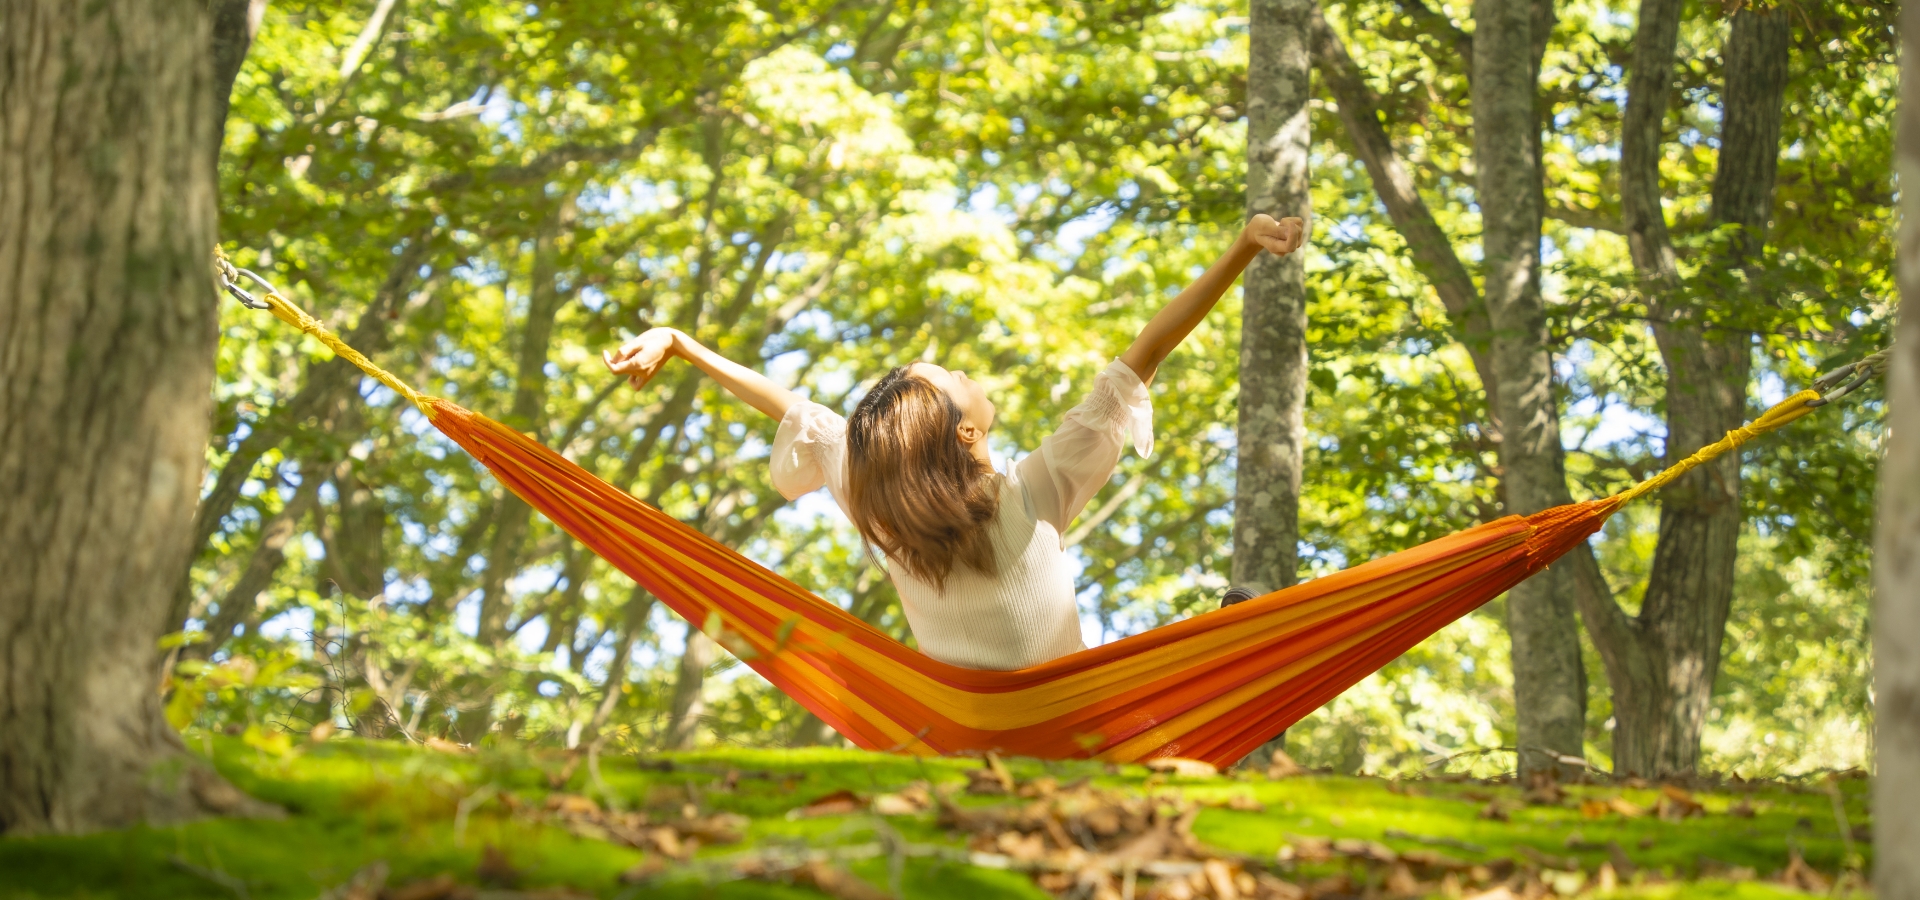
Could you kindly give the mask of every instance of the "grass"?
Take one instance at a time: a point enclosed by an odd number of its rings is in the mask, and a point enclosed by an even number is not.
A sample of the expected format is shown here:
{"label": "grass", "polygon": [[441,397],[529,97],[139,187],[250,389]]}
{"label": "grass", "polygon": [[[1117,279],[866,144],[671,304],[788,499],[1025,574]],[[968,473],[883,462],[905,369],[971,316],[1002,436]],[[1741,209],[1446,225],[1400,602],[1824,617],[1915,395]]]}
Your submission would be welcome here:
{"label": "grass", "polygon": [[[562,759],[517,748],[495,748],[471,755],[445,754],[390,742],[335,740],[276,758],[227,738],[198,737],[220,770],[248,792],[286,807],[290,815],[278,821],[211,820],[173,828],[140,828],[76,837],[0,838],[0,898],[293,898],[312,900],[377,859],[391,866],[393,885],[448,872],[471,883],[485,845],[501,848],[531,887],[568,887],[600,897],[773,898],[821,896],[798,887],[742,880],[711,884],[687,878],[637,889],[619,885],[617,875],[643,858],[642,853],[512,815],[500,792],[538,803]],[[1197,837],[1221,849],[1266,858],[1295,836],[1383,840],[1388,829],[1485,847],[1484,853],[1442,848],[1469,861],[1517,856],[1522,846],[1559,857],[1577,856],[1590,872],[1606,859],[1606,852],[1568,848],[1617,841],[1640,867],[1672,879],[1693,879],[1704,865],[1750,868],[1764,876],[1785,866],[1790,843],[1829,877],[1842,868],[1847,847],[1836,824],[1833,799],[1825,790],[1759,784],[1746,793],[1700,793],[1709,815],[1676,823],[1652,818],[1585,818],[1575,806],[1523,806],[1512,786],[1349,777],[1163,779],[1138,767],[1014,760],[1016,776],[1091,777],[1102,786],[1180,791],[1201,802],[1247,794],[1267,805],[1263,813],[1208,808],[1193,827]],[[971,760],[922,760],[845,750],[727,750],[670,755],[672,772],[624,759],[603,759],[601,771],[608,797],[629,807],[676,808],[686,803],[751,816],[746,846],[797,838],[818,845],[871,839],[873,818],[859,815],[789,821],[785,813],[812,798],[843,788],[870,795],[919,780],[963,784]],[[1022,874],[914,858],[900,877],[908,898],[1047,897]],[[1754,898],[1804,896],[1770,884],[1708,880],[1625,887],[1614,896]],[[908,842],[958,844],[925,815],[888,820]],[[1572,799],[1615,796],[1651,807],[1659,792],[1594,785],[1569,787]],[[1867,824],[1864,780],[1840,782],[1850,825]],[[884,859],[855,865],[853,871],[881,886],[889,883]],[[1511,810],[1510,822],[1479,818],[1490,796]],[[1749,819],[1725,811],[1743,795],[1756,811]],[[720,779],[728,768],[746,773],[729,792]],[[568,790],[588,791],[586,772],[575,772]],[[1398,850],[1421,845],[1386,838]],[[733,853],[740,847],[715,847],[702,853]],[[470,812],[456,829],[463,799]]]}

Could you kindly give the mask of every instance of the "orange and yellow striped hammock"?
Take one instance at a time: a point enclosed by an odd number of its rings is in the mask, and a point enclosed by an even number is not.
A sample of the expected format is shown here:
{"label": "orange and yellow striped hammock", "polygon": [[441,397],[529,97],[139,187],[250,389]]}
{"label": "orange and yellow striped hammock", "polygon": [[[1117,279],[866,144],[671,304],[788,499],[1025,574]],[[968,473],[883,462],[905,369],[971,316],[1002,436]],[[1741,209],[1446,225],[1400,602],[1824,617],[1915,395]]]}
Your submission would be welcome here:
{"label": "orange and yellow striped hammock", "polygon": [[1017,671],[975,671],[935,661],[903,645],[866,622],[595,476],[526,435],[446,400],[420,394],[358,353],[276,293],[264,298],[276,316],[313,336],[402,395],[519,496],[861,748],[934,756],[985,751],[1045,758],[1096,758],[1120,762],[1179,756],[1227,766],[1431,635],[1535,573],[1597,531],[1613,512],[1700,464],[1810,412],[1819,393],[1804,390],[1659,475],[1615,496],[1504,518],[1264,596]]}

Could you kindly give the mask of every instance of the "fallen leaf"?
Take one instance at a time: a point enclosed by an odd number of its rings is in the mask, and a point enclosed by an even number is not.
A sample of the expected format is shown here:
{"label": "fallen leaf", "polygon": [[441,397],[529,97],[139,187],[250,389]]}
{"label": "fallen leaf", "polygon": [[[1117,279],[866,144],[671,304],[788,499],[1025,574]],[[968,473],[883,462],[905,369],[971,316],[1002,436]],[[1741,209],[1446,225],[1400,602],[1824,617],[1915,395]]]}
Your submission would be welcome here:
{"label": "fallen leaf", "polygon": [[590,816],[601,811],[599,805],[590,798],[578,795],[556,793],[549,795],[546,801],[546,809],[564,815]]}
{"label": "fallen leaf", "polygon": [[999,774],[988,768],[965,770],[969,782],[965,792],[972,795],[1004,795],[1010,792],[1009,784],[1001,778]]}
{"label": "fallen leaf", "polygon": [[1265,805],[1250,795],[1242,794],[1236,794],[1227,801],[1226,807],[1233,810],[1248,812],[1265,812]]}
{"label": "fallen leaf", "polygon": [[1019,786],[1016,795],[1025,798],[1044,798],[1052,796],[1058,789],[1058,780],[1050,776],[1042,776]]}
{"label": "fallen leaf", "polygon": [[1204,862],[1202,868],[1207,886],[1211,888],[1213,895],[1220,900],[1237,900],[1240,892],[1233,876],[1234,872],[1221,860],[1212,859]]}
{"label": "fallen leaf", "polygon": [[751,822],[747,816],[731,813],[718,813],[704,817],[690,817],[670,824],[681,835],[695,838],[706,844],[732,844],[742,841]]}
{"label": "fallen leaf", "polygon": [[691,857],[691,849],[681,839],[679,834],[671,827],[660,826],[647,829],[644,833],[645,840],[659,853],[673,859],[683,861]]}
{"label": "fallen leaf", "polygon": [[1384,883],[1384,887],[1390,894],[1406,897],[1418,896],[1425,893],[1409,867],[1403,862],[1397,862],[1392,867]]}
{"label": "fallen leaf", "polygon": [[923,811],[926,807],[917,804],[900,794],[888,793],[875,796],[871,804],[871,808],[874,813],[885,816],[894,816],[913,815]]}
{"label": "fallen leaf", "polygon": [[1825,895],[1831,888],[1831,882],[1824,876],[1805,862],[1798,848],[1789,846],[1790,857],[1788,865],[1780,874],[1778,880],[1782,883],[1806,892]]}
{"label": "fallen leaf", "polygon": [[832,815],[842,815],[860,811],[867,805],[859,796],[850,790],[842,789],[814,799],[787,813],[789,819],[798,819]]}
{"label": "fallen leaf", "polygon": [[1598,819],[1603,818],[1612,810],[1607,802],[1597,799],[1589,798],[1581,800],[1580,809],[1582,817],[1588,819]]}
{"label": "fallen leaf", "polygon": [[1626,799],[1622,796],[1613,796],[1606,801],[1607,806],[1615,812],[1626,817],[1635,818],[1647,815],[1648,810]]}
{"label": "fallen leaf", "polygon": [[1151,771],[1179,777],[1198,778],[1210,778],[1219,775],[1219,769],[1212,764],[1201,760],[1173,757],[1164,757],[1147,761],[1143,764]]}
{"label": "fallen leaf", "polygon": [[1690,793],[1676,785],[1664,784],[1661,788],[1662,795],[1656,805],[1657,814],[1662,820],[1677,821],[1690,817],[1706,815],[1704,806],[1694,799]]}

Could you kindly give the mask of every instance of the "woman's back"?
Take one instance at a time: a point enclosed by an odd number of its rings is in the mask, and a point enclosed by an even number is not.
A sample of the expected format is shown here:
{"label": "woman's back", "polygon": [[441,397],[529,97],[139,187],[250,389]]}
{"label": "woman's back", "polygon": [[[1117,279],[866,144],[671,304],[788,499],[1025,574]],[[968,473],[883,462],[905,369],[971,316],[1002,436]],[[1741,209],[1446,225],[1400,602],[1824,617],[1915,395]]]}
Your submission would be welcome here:
{"label": "woman's back", "polygon": [[[1144,456],[1151,451],[1151,411],[1145,386],[1130,368],[1117,361],[1100,373],[1087,399],[1066,414],[1058,430],[1000,479],[1000,510],[989,528],[995,554],[994,575],[957,565],[941,587],[890,561],[887,567],[921,651],[934,659],[969,668],[1007,670],[1035,665],[1084,648],[1074,590],[1074,569],[1062,545],[1061,534],[1110,476],[1131,430],[1137,452]],[[846,511],[846,420],[816,403],[796,404],[781,421],[772,458],[774,485],[790,500],[825,485],[842,509]]]}

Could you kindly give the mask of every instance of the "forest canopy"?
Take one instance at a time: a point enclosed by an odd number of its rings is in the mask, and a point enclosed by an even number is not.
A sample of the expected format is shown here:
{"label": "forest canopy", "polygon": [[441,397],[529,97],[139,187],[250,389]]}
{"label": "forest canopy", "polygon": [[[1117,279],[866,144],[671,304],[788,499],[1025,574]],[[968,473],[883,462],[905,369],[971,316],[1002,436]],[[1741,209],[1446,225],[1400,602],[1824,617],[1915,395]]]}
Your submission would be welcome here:
{"label": "forest canopy", "polygon": [[[598,353],[652,325],[671,325],[843,412],[877,374],[918,359],[965,369],[988,386],[1001,410],[992,450],[1003,463],[1029,451],[1153,312],[1229,244],[1245,216],[1248,23],[1242,4],[1185,2],[715,3],[384,1],[375,6],[273,2],[234,88],[220,168],[220,235],[225,251],[408,382],[522,429],[594,473],[910,642],[897,597],[844,518],[817,495],[788,504],[767,477],[772,425],[684,366],[637,393],[603,369]],[[321,727],[420,741],[506,739],[577,747],[784,746],[830,739],[820,723],[514,497],[402,400],[271,317],[230,302],[222,307],[215,418],[191,584],[181,586],[169,718],[272,745]],[[1893,8],[1886,3],[1794,3],[1772,224],[1754,266],[1724,264],[1737,233],[1712,212],[1730,16],[1723,4],[1684,3],[1657,165],[1685,303],[1749,349],[1748,416],[1887,342],[1893,311]],[[1300,550],[1304,577],[1330,572],[1507,514],[1485,392],[1460,333],[1379,195],[1324,77],[1316,72],[1312,116],[1312,238],[1306,255],[1310,364]],[[1756,776],[1865,766],[1869,751],[1868,578],[1882,401],[1872,387],[1745,450],[1734,594],[1704,733],[1703,768]],[[1626,236],[1621,149],[1637,3],[1561,2],[1540,62],[1543,292],[1568,487],[1576,500],[1610,495],[1663,466],[1670,388]],[[1213,608],[1229,582],[1239,341],[1237,292],[1162,367],[1153,391],[1157,451],[1123,466],[1068,534],[1088,642],[1106,641]],[[1513,679],[1501,600],[1457,622],[1290,730],[1287,749],[1306,765],[1379,773],[1513,768]],[[1322,3],[1432,217],[1478,275],[1468,3]],[[1593,543],[1604,579],[1627,612],[1637,611],[1654,563],[1659,507],[1628,508]],[[1599,654],[1588,644],[1585,758],[1606,769],[1615,721]]]}

